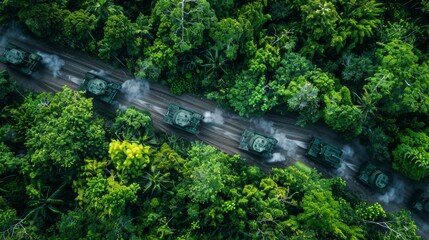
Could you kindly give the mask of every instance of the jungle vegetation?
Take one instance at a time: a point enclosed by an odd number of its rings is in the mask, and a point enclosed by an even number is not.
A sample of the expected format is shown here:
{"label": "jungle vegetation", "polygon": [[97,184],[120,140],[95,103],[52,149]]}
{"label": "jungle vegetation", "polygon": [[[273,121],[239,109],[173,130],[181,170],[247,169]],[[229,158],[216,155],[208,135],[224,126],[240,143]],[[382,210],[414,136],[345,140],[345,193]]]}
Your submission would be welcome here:
{"label": "jungle vegetation", "polygon": [[[0,137],[0,231],[2,239],[216,239],[421,239],[409,211],[386,212],[379,203],[370,204],[350,194],[342,177],[325,179],[314,169],[300,165],[265,172],[256,166],[251,166],[238,155],[230,156],[202,142],[188,142],[175,136],[169,136],[154,130],[150,113],[131,107],[118,111],[110,125],[93,110],[92,99],[84,97],[82,92],[78,92],[66,87],[60,92],[35,94],[23,92],[3,70],[0,81],[3,95],[1,101],[11,105],[2,106]],[[9,103],[6,99],[21,99]]]}
{"label": "jungle vegetation", "polygon": [[[85,50],[142,78],[167,84],[175,95],[188,92],[205,96],[243,116],[261,116],[268,112],[283,114],[294,112],[299,114],[298,125],[303,126],[322,120],[347,139],[360,138],[367,143],[375,160],[390,162],[395,169],[414,180],[421,180],[429,175],[429,110],[428,23],[429,1],[383,0],[224,0],[142,0],[126,1],[104,0],[0,0],[0,23],[5,25],[18,22],[34,35],[73,48]],[[117,113],[113,125],[108,126],[92,111],[92,102],[68,88],[56,94],[28,94],[19,89],[5,71],[0,76],[0,152],[0,231],[7,239],[26,238],[80,239],[158,239],[162,238],[181,239],[270,238],[299,239],[395,239],[400,234],[408,239],[417,239],[415,226],[407,211],[386,214],[379,204],[369,206],[348,194],[341,179],[324,179],[314,170],[299,166],[265,172],[247,165],[237,156],[229,156],[199,142],[187,143],[177,138],[156,133],[152,128],[150,114],[131,108]]]}

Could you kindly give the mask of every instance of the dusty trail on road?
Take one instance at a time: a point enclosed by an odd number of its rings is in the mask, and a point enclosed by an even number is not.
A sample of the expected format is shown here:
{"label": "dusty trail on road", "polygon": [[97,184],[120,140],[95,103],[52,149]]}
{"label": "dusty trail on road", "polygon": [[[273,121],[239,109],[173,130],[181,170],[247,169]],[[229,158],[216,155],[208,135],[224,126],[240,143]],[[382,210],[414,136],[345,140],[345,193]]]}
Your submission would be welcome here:
{"label": "dusty trail on road", "polygon": [[[119,107],[134,106],[149,111],[152,115],[154,126],[164,132],[178,135],[189,140],[199,140],[211,145],[229,154],[238,154],[247,159],[250,164],[259,166],[267,171],[273,167],[284,167],[299,161],[311,167],[316,168],[325,176],[342,176],[346,181],[351,192],[371,203],[380,202],[387,212],[396,211],[406,207],[407,203],[415,189],[428,187],[428,181],[417,183],[411,181],[390,170],[393,181],[393,186],[389,192],[384,195],[377,194],[356,181],[355,177],[361,164],[370,159],[366,147],[361,145],[358,140],[346,142],[323,123],[319,123],[303,128],[295,125],[296,115],[281,116],[269,114],[263,118],[246,119],[219,108],[213,102],[203,98],[186,94],[179,96],[171,94],[168,88],[160,84],[151,82],[148,89],[143,90],[144,94],[135,94],[123,92],[116,98],[116,106],[111,106],[94,101],[96,110],[113,113]],[[52,57],[52,61],[61,60],[56,62],[57,70],[53,67],[48,68],[48,62],[30,78],[15,71],[10,71],[11,77],[17,80],[19,84],[27,89],[38,92],[51,92],[60,91],[65,84],[76,91],[86,72],[92,70],[98,71],[110,79],[122,83],[133,80],[133,76],[122,69],[115,68],[86,53],[52,44],[44,41],[15,35],[7,36],[3,35],[2,38],[30,51],[42,53]],[[219,116],[221,110],[221,120],[213,123],[202,123],[198,135],[189,134],[162,123],[162,119],[170,102],[174,102],[202,113],[211,113]],[[305,150],[308,142],[312,136],[320,137],[325,141],[343,148],[345,155],[342,168],[336,171],[325,168],[308,160],[305,155]],[[279,141],[275,151],[275,159],[264,161],[237,148],[240,136],[245,127],[254,129],[276,137]],[[421,236],[429,236],[429,227],[424,219],[413,213],[413,217],[420,229]],[[389,168],[387,164],[383,164],[383,169]]]}

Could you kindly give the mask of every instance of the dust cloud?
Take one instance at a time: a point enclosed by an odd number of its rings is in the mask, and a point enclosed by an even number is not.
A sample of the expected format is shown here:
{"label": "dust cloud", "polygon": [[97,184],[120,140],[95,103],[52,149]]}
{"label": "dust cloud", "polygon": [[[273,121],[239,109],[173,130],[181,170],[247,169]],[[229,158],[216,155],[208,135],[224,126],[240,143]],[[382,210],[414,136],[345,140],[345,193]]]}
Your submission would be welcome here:
{"label": "dust cloud", "polygon": [[42,62],[51,73],[52,71],[53,76],[56,77],[60,76],[61,74],[60,70],[65,64],[64,60],[63,60],[56,55],[54,55],[43,53],[38,51],[38,52],[36,53],[42,57]]}
{"label": "dust cloud", "polygon": [[271,163],[276,162],[281,162],[286,161],[285,157],[280,153],[279,152],[275,152],[275,154],[274,152],[272,158],[271,158],[267,161]]}
{"label": "dust cloud", "polygon": [[134,101],[136,99],[143,99],[144,96],[149,92],[150,88],[150,86],[148,82],[141,79],[129,79],[122,84],[121,92],[123,93],[127,101],[130,102]]}
{"label": "dust cloud", "polygon": [[391,185],[390,183],[389,189],[385,194],[378,196],[377,200],[386,203],[392,203],[401,204],[403,203],[405,198],[404,193],[404,189],[407,185],[402,181],[398,180],[394,180],[397,182],[393,183],[391,178],[390,181]]}
{"label": "dust cloud", "polygon": [[224,122],[223,112],[221,109],[217,108],[216,108],[214,112],[212,112],[208,111],[204,112],[204,120],[202,120],[206,123],[213,123],[218,125],[222,125]]}
{"label": "dust cloud", "polygon": [[72,82],[78,85],[81,85],[83,82],[83,78],[79,78],[69,75],[67,75],[67,79]]}

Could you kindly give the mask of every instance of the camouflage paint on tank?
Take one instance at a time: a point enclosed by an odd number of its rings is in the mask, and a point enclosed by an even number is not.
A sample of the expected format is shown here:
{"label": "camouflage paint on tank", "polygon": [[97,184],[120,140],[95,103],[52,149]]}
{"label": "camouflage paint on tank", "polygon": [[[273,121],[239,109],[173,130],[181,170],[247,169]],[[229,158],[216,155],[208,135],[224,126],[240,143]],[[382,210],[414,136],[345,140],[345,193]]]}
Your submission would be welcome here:
{"label": "camouflage paint on tank", "polygon": [[387,190],[389,183],[389,178],[387,174],[382,171],[372,164],[370,163],[365,163],[359,172],[358,179],[365,184],[375,189],[381,193],[383,193]]}
{"label": "camouflage paint on tank", "polygon": [[164,117],[163,122],[193,134],[197,134],[198,133],[198,129],[200,122],[204,119],[203,115],[197,112],[181,107],[176,104],[172,103],[170,103],[166,114]]}
{"label": "camouflage paint on tank", "polygon": [[79,86],[79,90],[83,90],[89,96],[98,99],[107,103],[112,104],[115,97],[121,88],[120,84],[109,80],[99,75],[95,74],[91,72],[87,72],[84,79],[83,83]]}
{"label": "camouflage paint on tank", "polygon": [[311,159],[324,165],[330,167],[337,169],[341,166],[341,158],[343,153],[341,149],[335,146],[322,142],[319,138],[313,137],[311,141],[310,140],[310,145],[307,151],[307,154]]}
{"label": "camouflage paint on tank", "polygon": [[0,62],[1,62],[27,75],[30,75],[41,65],[42,57],[36,54],[26,51],[11,43],[9,43],[6,47],[0,51]]}
{"label": "camouflage paint on tank", "polygon": [[265,158],[271,158],[272,156],[272,152],[274,148],[278,142],[275,138],[269,137],[251,130],[249,129],[245,129],[240,139],[240,142],[238,148],[255,154],[261,156]]}

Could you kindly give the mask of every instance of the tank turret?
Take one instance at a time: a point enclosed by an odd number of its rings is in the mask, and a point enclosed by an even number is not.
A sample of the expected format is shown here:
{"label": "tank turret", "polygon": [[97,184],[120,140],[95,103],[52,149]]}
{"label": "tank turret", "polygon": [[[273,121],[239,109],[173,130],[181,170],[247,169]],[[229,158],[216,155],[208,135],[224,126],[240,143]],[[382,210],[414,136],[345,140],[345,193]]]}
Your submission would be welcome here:
{"label": "tank turret", "polygon": [[366,163],[361,169],[358,176],[358,179],[362,182],[382,193],[384,193],[387,189],[389,183],[389,179],[388,175],[383,172],[371,163]]}
{"label": "tank turret", "polygon": [[107,103],[111,104],[113,101],[116,95],[119,91],[121,89],[121,85],[112,81],[108,80],[101,76],[90,72],[86,72],[83,83],[80,85],[79,90],[83,90],[88,95],[94,98],[99,99]]}
{"label": "tank turret", "polygon": [[271,158],[272,156],[272,152],[278,141],[274,138],[266,136],[248,129],[245,129],[240,139],[240,142],[238,148],[243,150],[248,151],[266,158]]}
{"label": "tank turret", "polygon": [[319,138],[313,137],[311,141],[310,140],[310,145],[307,151],[307,154],[311,159],[324,165],[330,167],[337,169],[341,166],[341,158],[343,153],[341,149],[335,146],[322,142]]}
{"label": "tank turret", "polygon": [[189,110],[179,106],[173,103],[170,103],[168,107],[168,111],[164,117],[163,122],[181,129],[193,134],[197,134],[198,132],[198,127],[201,121],[204,117],[203,115],[194,111]]}
{"label": "tank turret", "polygon": [[0,50],[0,62],[1,62],[27,75],[31,75],[40,65],[43,58],[37,54],[32,53],[24,50],[13,44],[9,43],[5,48]]}
{"label": "tank turret", "polygon": [[415,211],[421,213],[425,213],[423,214],[429,215],[429,191],[424,191],[421,190],[417,191],[413,198],[411,202],[411,208]]}

